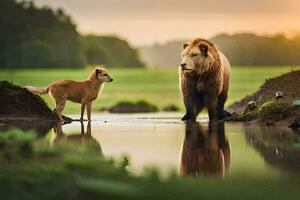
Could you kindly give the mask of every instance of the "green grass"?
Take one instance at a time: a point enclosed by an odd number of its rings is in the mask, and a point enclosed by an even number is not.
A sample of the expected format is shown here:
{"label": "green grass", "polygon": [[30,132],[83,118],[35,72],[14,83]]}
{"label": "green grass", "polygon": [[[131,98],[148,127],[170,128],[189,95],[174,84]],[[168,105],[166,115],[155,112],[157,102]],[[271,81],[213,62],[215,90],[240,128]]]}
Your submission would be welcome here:
{"label": "green grass", "polygon": [[[114,82],[106,84],[99,98],[94,102],[93,109],[98,110],[105,107],[109,107],[121,101],[126,100],[136,101],[139,100],[146,100],[155,104],[161,109],[168,104],[176,104],[183,110],[183,105],[180,92],[179,91],[177,67],[172,68],[174,69],[109,69],[109,72],[114,79]],[[232,67],[232,75],[229,98],[226,105],[228,105],[234,101],[238,100],[246,95],[256,91],[266,78],[273,77],[290,71],[290,67],[286,66],[282,66],[280,67]],[[23,86],[27,85],[38,86],[45,86],[53,81],[65,79],[80,80],[86,79],[91,69],[48,69],[44,70],[30,69],[25,70],[0,70],[0,80],[9,80],[16,84]],[[80,106],[73,103],[68,103],[65,110],[65,113],[78,113],[80,109]],[[43,97],[50,106],[54,107],[52,100],[48,95],[44,95]]]}
{"label": "green grass", "polygon": [[104,157],[96,144],[87,142],[80,145],[73,143],[60,142],[49,147],[49,141],[45,138],[35,141],[36,135],[30,132],[25,133],[16,129],[0,133],[0,195],[2,199],[70,199],[74,200],[85,199],[161,199],[165,200],[172,199],[182,200],[189,199],[222,199],[226,200],[237,199],[254,200],[252,199],[263,200],[299,199],[300,195],[299,190],[299,176],[262,176],[258,174],[247,174],[242,170],[234,175],[224,179],[216,177],[180,177],[176,174],[172,173],[167,177],[163,179],[155,169],[148,169],[140,176],[134,176],[127,171],[128,159],[124,158],[120,160],[112,160]]}

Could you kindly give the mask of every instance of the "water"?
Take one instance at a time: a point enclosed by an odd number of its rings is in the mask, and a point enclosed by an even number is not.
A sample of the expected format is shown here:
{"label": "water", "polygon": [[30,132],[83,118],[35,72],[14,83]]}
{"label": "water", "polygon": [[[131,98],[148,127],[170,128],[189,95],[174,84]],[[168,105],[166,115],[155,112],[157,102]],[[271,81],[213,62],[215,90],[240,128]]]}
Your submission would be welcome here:
{"label": "water", "polygon": [[[82,123],[76,122],[64,125],[59,124],[53,129],[49,130],[46,134],[50,145],[61,140],[67,140],[71,142],[76,142],[79,146],[87,141],[91,141],[97,143],[100,149],[99,154],[103,154],[106,158],[119,158],[123,156],[128,156],[130,161],[129,170],[132,173],[138,175],[142,173],[146,167],[153,167],[159,170],[162,175],[166,175],[173,171],[182,176],[217,176],[226,177],[239,175],[255,177],[299,177],[300,167],[300,134],[287,128],[262,127],[237,123],[217,123],[209,124],[205,117],[198,119],[198,123],[184,123],[179,120],[181,114],[159,113],[157,114],[139,114],[125,115],[97,114],[93,116],[95,120],[90,123],[86,122]],[[79,116],[70,116],[76,118]]]}

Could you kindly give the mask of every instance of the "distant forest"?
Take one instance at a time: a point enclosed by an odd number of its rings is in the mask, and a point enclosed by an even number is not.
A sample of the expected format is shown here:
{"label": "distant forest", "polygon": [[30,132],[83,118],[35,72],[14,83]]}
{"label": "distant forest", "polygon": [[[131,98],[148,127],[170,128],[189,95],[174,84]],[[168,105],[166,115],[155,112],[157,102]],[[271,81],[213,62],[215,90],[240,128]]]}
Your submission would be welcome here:
{"label": "distant forest", "polygon": [[113,36],[102,36],[89,35],[81,37],[81,42],[88,64],[97,64],[101,63],[108,66],[121,67],[143,67],[144,65],[139,59],[137,50],[130,47],[127,41],[118,38]]}
{"label": "distant forest", "polygon": [[[210,40],[215,43],[218,47],[228,58],[232,65],[247,66],[270,65],[300,65],[300,33],[296,35],[292,38],[288,38],[282,34],[279,34],[271,36],[260,36],[250,33],[242,33],[240,34],[236,34],[230,35],[226,34],[222,34],[212,38]],[[175,67],[179,65],[180,59],[180,55],[182,48],[182,44],[186,41],[175,41],[164,44],[156,44],[152,46],[148,46],[140,47],[139,49],[142,60],[149,66],[156,67]]]}
{"label": "distant forest", "polygon": [[[164,44],[157,44],[150,46],[144,46],[137,49],[132,48],[126,41],[114,36],[80,35],[77,30],[75,25],[70,16],[65,13],[62,9],[54,10],[48,7],[38,8],[30,1],[8,0],[0,0],[0,68],[54,67],[82,67],[86,65],[103,64],[109,67],[143,67],[146,65],[150,67],[177,67],[180,62],[180,54],[183,41],[175,41]],[[288,38],[282,34],[270,36],[260,36],[249,33],[233,34],[234,35],[222,34],[210,39],[215,42],[220,50],[228,57],[232,65],[248,66],[261,65],[300,65],[300,33],[292,38]]]}
{"label": "distant forest", "polygon": [[15,68],[38,67],[82,67],[88,64],[103,64],[112,67],[142,67],[145,65],[139,60],[137,51],[131,47],[127,42],[116,37],[92,36],[81,36],[76,29],[76,25],[72,22],[71,17],[64,13],[63,9],[53,10],[47,7],[39,8],[35,6],[33,2],[29,1],[5,0],[0,0],[0,68]]}

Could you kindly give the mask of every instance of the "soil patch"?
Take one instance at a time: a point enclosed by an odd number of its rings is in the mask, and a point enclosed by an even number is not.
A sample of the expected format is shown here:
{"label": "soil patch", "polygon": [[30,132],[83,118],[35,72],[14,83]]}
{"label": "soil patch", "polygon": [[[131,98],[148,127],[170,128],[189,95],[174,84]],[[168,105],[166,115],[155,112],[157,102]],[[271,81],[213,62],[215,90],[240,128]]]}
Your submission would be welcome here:
{"label": "soil patch", "polygon": [[57,119],[56,115],[52,111],[41,97],[33,94],[25,89],[19,86],[17,86],[7,81],[0,81],[0,121],[4,121],[10,119],[30,119],[47,120],[56,121]]}
{"label": "soil patch", "polygon": [[[241,100],[234,103],[228,107],[229,111],[234,114],[231,120],[238,121],[248,121],[259,120],[271,125],[272,124],[288,125],[300,116],[300,109],[297,103],[300,98],[300,71],[294,71],[289,73],[281,75],[281,76],[266,80],[266,82],[262,85],[258,91],[252,94],[245,97]],[[282,95],[280,98],[276,99],[276,93]],[[249,103],[252,103],[250,107],[249,108]]]}

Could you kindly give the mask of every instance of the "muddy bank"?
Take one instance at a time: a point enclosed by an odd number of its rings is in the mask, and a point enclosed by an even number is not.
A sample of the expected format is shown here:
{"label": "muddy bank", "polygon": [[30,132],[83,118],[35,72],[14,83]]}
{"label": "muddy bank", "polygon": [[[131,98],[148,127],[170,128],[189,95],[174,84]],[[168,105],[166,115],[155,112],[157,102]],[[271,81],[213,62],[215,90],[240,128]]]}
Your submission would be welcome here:
{"label": "muddy bank", "polygon": [[300,126],[300,108],[298,104],[297,100],[300,100],[300,71],[295,71],[268,80],[260,87],[258,91],[252,94],[245,97],[241,100],[234,103],[228,107],[228,111],[235,114],[229,120],[233,121],[250,122],[260,122],[269,125],[290,125],[294,124],[296,128]]}
{"label": "muddy bank", "polygon": [[55,121],[57,120],[56,116],[41,97],[33,94],[25,89],[19,86],[13,84],[7,81],[0,81],[0,122],[5,122],[11,120],[23,119],[24,120],[42,120]]}

